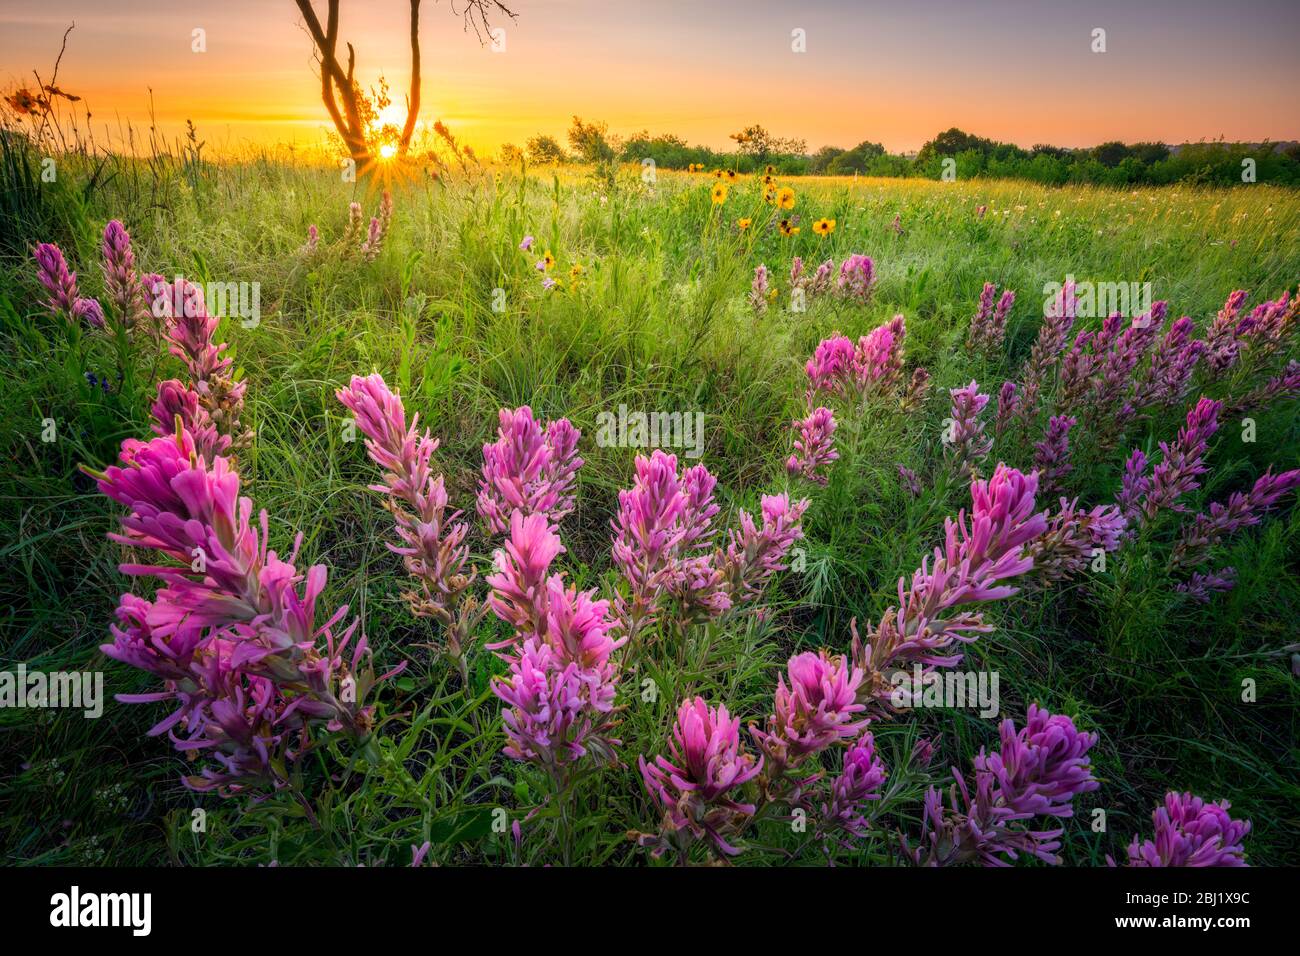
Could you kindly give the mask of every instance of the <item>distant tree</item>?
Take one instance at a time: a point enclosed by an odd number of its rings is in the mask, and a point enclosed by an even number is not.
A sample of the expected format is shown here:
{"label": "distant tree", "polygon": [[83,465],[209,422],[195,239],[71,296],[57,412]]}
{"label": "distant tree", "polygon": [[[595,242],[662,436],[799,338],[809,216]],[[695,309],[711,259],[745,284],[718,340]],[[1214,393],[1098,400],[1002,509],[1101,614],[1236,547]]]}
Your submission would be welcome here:
{"label": "distant tree", "polygon": [[885,150],[882,144],[864,141],[850,150],[845,151],[830,162],[828,170],[831,174],[865,173],[875,158],[885,155]]}
{"label": "distant tree", "polygon": [[609,140],[607,124],[603,122],[586,123],[579,117],[575,115],[568,133],[568,141],[573,151],[582,160],[591,164],[612,161],[618,152]]}
{"label": "distant tree", "polygon": [[1167,159],[1170,154],[1170,148],[1164,143],[1148,143],[1144,142],[1131,145],[1132,154],[1139,163],[1145,166],[1149,166]]}
{"label": "distant tree", "polygon": [[540,164],[561,163],[566,161],[567,157],[563,149],[554,137],[542,133],[529,139],[526,146],[528,157],[531,162]]}
{"label": "distant tree", "polygon": [[815,174],[827,173],[831,164],[837,157],[844,154],[846,150],[836,147],[827,145],[818,150],[810,159],[809,172]]}
{"label": "distant tree", "polygon": [[925,164],[936,156],[953,156],[966,151],[974,150],[984,153],[991,151],[995,144],[991,140],[976,136],[954,127],[941,133],[923,145],[916,158],[917,164]]}
{"label": "distant tree", "polygon": [[[326,20],[323,26],[310,0],[294,0],[312,38],[320,66],[322,100],[338,133],[352,158],[360,162],[368,161],[376,143],[372,125],[376,112],[388,104],[386,84],[381,83],[380,106],[363,91],[355,79],[355,52],[351,43],[347,43],[347,66],[343,67],[338,54],[340,0],[326,0]],[[386,135],[400,154],[408,152],[419,112],[421,87],[419,31],[419,11],[421,0],[409,0],[409,32],[411,51],[411,76],[404,124],[399,133],[395,128]],[[499,0],[464,0],[462,15],[466,30],[473,28],[482,43],[484,33],[490,33],[489,14],[501,13],[515,20],[516,15]]]}
{"label": "distant tree", "polygon": [[511,166],[518,166],[524,158],[524,153],[519,147],[512,143],[505,143],[500,147],[499,156],[499,161],[503,164]]}
{"label": "distant tree", "polygon": [[729,136],[738,144],[740,152],[761,162],[778,155],[802,155],[806,150],[806,141],[793,138],[780,138],[775,136],[759,124],[755,124]]}
{"label": "distant tree", "polygon": [[1093,155],[1099,163],[1108,168],[1114,168],[1131,155],[1130,147],[1121,142],[1112,141],[1101,144],[1093,149]]}

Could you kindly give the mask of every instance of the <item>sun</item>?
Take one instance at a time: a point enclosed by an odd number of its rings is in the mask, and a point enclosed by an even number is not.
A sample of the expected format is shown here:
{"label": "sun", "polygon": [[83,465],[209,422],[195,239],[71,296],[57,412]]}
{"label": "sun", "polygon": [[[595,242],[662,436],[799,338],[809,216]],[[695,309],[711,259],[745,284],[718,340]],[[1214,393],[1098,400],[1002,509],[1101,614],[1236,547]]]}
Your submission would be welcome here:
{"label": "sun", "polygon": [[380,158],[385,160],[393,158],[397,152],[397,146],[391,143],[387,143],[380,146],[379,151]]}

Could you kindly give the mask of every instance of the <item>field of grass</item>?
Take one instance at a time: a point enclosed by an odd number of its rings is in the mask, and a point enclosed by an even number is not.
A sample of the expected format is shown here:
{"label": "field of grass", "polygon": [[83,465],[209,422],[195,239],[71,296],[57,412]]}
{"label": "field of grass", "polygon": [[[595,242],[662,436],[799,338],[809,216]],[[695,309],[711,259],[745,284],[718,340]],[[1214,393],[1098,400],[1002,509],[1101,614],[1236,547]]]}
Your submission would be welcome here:
{"label": "field of grass", "polygon": [[[257,438],[238,460],[246,494],[270,514],[271,546],[285,553],[302,531],[301,563],[329,566],[326,606],[350,605],[385,666],[407,659],[407,670],[379,690],[378,731],[365,751],[332,737],[298,765],[300,801],[283,792],[261,802],[189,793],[179,779],[192,770],[164,737],[143,736],[169,705],[109,703],[97,721],[67,710],[0,710],[0,839],[4,863],[404,865],[426,840],[435,863],[636,864],[650,859],[626,835],[659,824],[636,769],[636,756],[663,753],[679,700],[698,693],[755,723],[769,713],[777,674],[796,649],[848,650],[850,619],[877,620],[969,496],[960,482],[941,478],[948,389],[976,380],[987,394],[1018,373],[1041,325],[1045,284],[1055,281],[1151,282],[1154,296],[1204,329],[1234,288],[1273,299],[1300,279],[1300,197],[1262,184],[1229,189],[1045,188],[1017,182],[794,178],[799,234],[781,237],[752,177],[734,184],[722,206],[710,201],[708,177],[660,173],[652,189],[631,169],[606,182],[576,170],[394,179],[394,225],[374,262],[336,250],[354,198],[372,215],[380,185],[342,182],[336,170],[268,161],[145,169],[122,160],[100,170],[70,157],[56,184],[8,207],[12,235],[0,271],[0,669],[103,670],[109,694],[152,691],[153,680],[100,654],[119,593],[149,587],[117,572],[127,550],[105,539],[120,513],[77,468],[112,464],[122,439],[146,436],[154,383],[180,373],[163,345],[138,339],[122,354],[106,335],[72,335],[44,311],[28,248],[37,241],[59,241],[89,295],[99,292],[98,241],[107,219],[126,223],[140,269],[205,281],[260,283],[261,324],[224,320],[219,330],[248,389],[245,419]],[[704,453],[727,524],[775,490],[806,496],[806,567],[777,575],[764,616],[742,615],[622,651],[620,765],[586,775],[557,806],[544,773],[502,756],[501,707],[488,682],[506,666],[479,644],[469,657],[468,684],[437,652],[439,625],[412,617],[400,595],[407,585],[362,443],[344,441],[348,415],[333,395],[354,374],[381,373],[435,434],[451,501],[470,515],[472,561],[486,571],[497,543],[472,514],[483,442],[494,439],[498,408],[529,404],[540,418],[568,417],[583,433],[576,512],[564,521],[562,567],[572,582],[613,595],[621,580],[610,559],[610,526],[638,450],[595,443],[597,415],[620,408],[704,413]],[[1263,523],[1230,539],[1221,563],[1236,566],[1238,586],[1203,606],[1181,598],[1146,544],[1114,554],[1107,570],[1048,589],[1034,584],[986,611],[994,630],[969,647],[967,666],[1000,673],[1002,713],[1019,721],[1035,701],[1100,735],[1092,760],[1101,788],[1078,799],[1062,851],[1066,864],[1099,865],[1151,828],[1150,812],[1167,790],[1190,790],[1254,821],[1246,847],[1252,863],[1300,863],[1298,684],[1289,658],[1300,618],[1300,512],[1288,497]],[[898,833],[916,839],[924,790],[997,739],[997,722],[966,710],[918,710],[872,726],[890,776],[867,837],[828,851],[776,814],[745,835],[739,865],[898,863]],[[907,319],[907,367],[926,366],[935,382],[921,411],[878,410],[840,431],[840,454],[825,488],[795,484],[785,471],[793,419],[803,414],[804,361],[833,330],[856,338],[900,313]],[[1239,420],[1223,422],[1193,511],[1273,470],[1300,468],[1298,405],[1282,400],[1256,416],[1256,441],[1242,442]],[[1184,406],[1136,422],[1114,452],[1090,455],[1085,435],[1065,490],[1088,506],[1113,501],[1129,449],[1172,440],[1186,411]],[[868,253],[879,275],[868,305],[828,295],[798,313],[784,307],[792,254],[811,263]],[[984,282],[1019,292],[1001,354],[985,359],[964,346]],[[778,302],[757,312],[746,301],[756,264],[771,268]],[[545,291],[533,262],[549,249],[561,279],[582,265],[578,287]],[[1033,441],[999,441],[989,459],[1029,469]],[[933,478],[916,498],[899,483],[898,464]],[[927,770],[909,756],[918,737],[932,737],[937,754]],[[522,824],[518,840],[494,825],[497,807]],[[317,255],[300,252],[311,224],[322,232]],[[481,640],[499,639],[505,627],[488,615]],[[823,216],[838,223],[828,238],[810,229]],[[59,439],[42,442],[42,420],[53,418]],[[109,391],[86,382],[87,371],[109,379]],[[193,809],[206,809],[206,827],[195,833]]]}

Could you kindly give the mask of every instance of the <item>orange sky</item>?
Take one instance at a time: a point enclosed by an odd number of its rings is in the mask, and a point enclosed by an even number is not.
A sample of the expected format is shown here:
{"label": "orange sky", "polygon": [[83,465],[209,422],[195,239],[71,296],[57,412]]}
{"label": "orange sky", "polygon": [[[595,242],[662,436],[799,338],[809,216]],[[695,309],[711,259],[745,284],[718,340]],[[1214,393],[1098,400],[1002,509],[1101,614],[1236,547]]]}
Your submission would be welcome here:
{"label": "orange sky", "polygon": [[[728,147],[727,134],[754,121],[815,147],[877,140],[893,151],[912,150],[949,125],[1019,144],[1093,145],[1104,140],[1300,139],[1300,3],[1192,0],[1058,2],[929,0],[902,4],[856,0],[747,0],[701,3],[684,0],[517,0],[501,54],[482,47],[445,2],[426,1],[423,8],[424,120],[443,119],[461,139],[485,151],[544,131],[561,137],[574,113],[607,121],[615,133],[671,131],[693,142]],[[326,124],[309,42],[292,0],[4,0],[0,5],[0,83],[26,83],[34,67],[47,77],[65,27],[75,20],[58,85],[86,97],[98,133],[123,121],[147,125],[150,88],[161,130],[174,136],[191,117],[212,151],[237,149],[250,143],[319,143]],[[404,0],[342,0],[342,34],[358,50],[358,74],[367,84],[384,72],[400,104],[409,69]],[[1094,27],[1106,29],[1106,53],[1090,51]],[[791,51],[791,30],[805,30],[807,53]],[[206,31],[206,53],[191,51],[193,29]]]}

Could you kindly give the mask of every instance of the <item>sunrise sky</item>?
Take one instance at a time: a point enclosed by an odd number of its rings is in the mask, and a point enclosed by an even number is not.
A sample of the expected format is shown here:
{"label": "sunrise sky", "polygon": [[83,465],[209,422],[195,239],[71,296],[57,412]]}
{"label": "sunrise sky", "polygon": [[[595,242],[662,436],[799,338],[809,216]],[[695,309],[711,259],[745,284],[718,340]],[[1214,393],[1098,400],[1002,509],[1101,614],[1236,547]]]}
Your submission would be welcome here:
{"label": "sunrise sky", "polygon": [[[518,21],[496,20],[506,31],[506,51],[494,54],[467,32],[447,1],[426,0],[422,12],[424,121],[440,119],[481,151],[547,131],[561,139],[573,114],[607,121],[614,133],[673,132],[694,143],[728,147],[727,134],[756,121],[779,135],[803,138],[811,148],[879,140],[891,151],[910,151],[950,125],[1013,143],[1086,146],[1113,139],[1180,142],[1219,137],[1236,140],[1300,139],[1300,1],[1142,0],[876,2],[872,0],[513,0]],[[58,85],[85,98],[99,137],[104,127],[147,123],[150,88],[161,130],[174,136],[191,117],[213,152],[271,143],[319,144],[328,121],[320,101],[310,41],[292,0],[0,0],[0,81],[6,89],[30,81],[33,67],[47,79],[64,29],[75,20]],[[409,70],[405,0],[342,0],[341,35],[358,50],[358,76],[368,84],[384,73],[400,105]],[[791,30],[806,30],[807,53],[791,52]],[[1090,51],[1095,27],[1106,29],[1107,53]],[[191,52],[194,28],[206,30],[206,53]]]}

